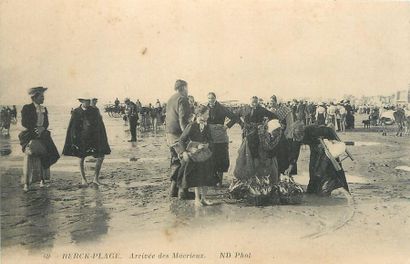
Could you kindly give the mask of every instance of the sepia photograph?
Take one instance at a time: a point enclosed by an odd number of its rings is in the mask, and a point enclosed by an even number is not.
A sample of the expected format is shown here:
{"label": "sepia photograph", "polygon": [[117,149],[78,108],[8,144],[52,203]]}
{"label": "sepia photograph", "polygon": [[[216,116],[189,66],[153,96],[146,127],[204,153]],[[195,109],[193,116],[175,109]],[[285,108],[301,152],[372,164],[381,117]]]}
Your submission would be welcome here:
{"label": "sepia photograph", "polygon": [[0,262],[6,264],[73,264],[227,263],[314,264],[381,263],[410,264],[410,1],[381,1],[169,0],[0,0],[0,217],[1,227]]}

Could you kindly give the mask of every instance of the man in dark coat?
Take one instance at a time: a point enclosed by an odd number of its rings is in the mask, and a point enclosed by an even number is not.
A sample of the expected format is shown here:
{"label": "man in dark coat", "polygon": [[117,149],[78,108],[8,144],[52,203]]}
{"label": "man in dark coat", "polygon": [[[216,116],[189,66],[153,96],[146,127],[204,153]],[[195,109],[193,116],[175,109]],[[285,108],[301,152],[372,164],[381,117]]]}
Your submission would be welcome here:
{"label": "man in dark coat", "polygon": [[306,103],[302,101],[300,101],[297,107],[297,119],[300,120],[306,125]]}
{"label": "man in dark coat", "polygon": [[124,103],[126,104],[125,113],[129,122],[131,137],[131,139],[127,141],[130,142],[136,142],[137,140],[137,135],[136,130],[139,117],[138,116],[138,110],[136,104],[129,99],[130,98],[125,98]]}
{"label": "man in dark coat", "polygon": [[[213,157],[215,162],[214,166],[215,172],[219,185],[222,185],[223,173],[228,171],[230,165],[229,154],[229,139],[226,130],[232,127],[236,123],[240,123],[239,117],[217,101],[215,93],[211,92],[208,95],[208,99],[209,117],[207,123],[211,131],[212,141],[213,142],[212,147]],[[230,121],[225,125],[226,118]]]}
{"label": "man in dark coat", "polygon": [[[41,164],[42,168],[46,170],[50,168],[50,166],[56,163],[60,156],[48,130],[47,131],[49,124],[47,107],[42,106],[44,99],[44,92],[48,89],[44,87],[35,87],[28,90],[32,100],[31,104],[24,105],[21,112],[21,124],[26,129],[19,134],[20,145],[22,146],[22,151],[29,155],[26,151],[26,148],[32,140],[38,140],[44,148],[46,153],[40,156]],[[28,190],[30,182],[26,181],[24,186],[25,190]],[[44,184],[44,179],[41,179],[40,184]],[[28,173],[26,170],[24,174]]]}
{"label": "man in dark coat", "polygon": [[[166,107],[166,134],[167,142],[170,148],[171,156],[171,172],[170,176],[171,182],[171,187],[170,194],[172,198],[178,196],[177,179],[179,169],[181,165],[178,155],[173,146],[178,142],[182,132],[189,123],[189,119],[192,113],[188,99],[188,85],[186,81],[182,80],[177,80],[174,88],[176,92],[168,101]],[[180,192],[180,198],[185,198],[189,191],[185,190],[182,192]]]}
{"label": "man in dark coat", "polygon": [[316,106],[312,103],[314,102],[309,102],[306,107],[306,120],[306,124],[309,125],[315,122]]}
{"label": "man in dark coat", "polygon": [[355,121],[353,107],[351,105],[349,100],[347,100],[345,105],[346,113],[346,129],[354,129],[354,123]]}

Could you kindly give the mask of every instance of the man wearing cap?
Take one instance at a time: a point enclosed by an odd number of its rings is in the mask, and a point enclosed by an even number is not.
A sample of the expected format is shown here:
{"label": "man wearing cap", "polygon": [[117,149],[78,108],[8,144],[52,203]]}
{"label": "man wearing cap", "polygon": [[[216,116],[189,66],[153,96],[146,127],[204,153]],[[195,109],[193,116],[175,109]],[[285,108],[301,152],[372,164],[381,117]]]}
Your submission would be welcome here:
{"label": "man wearing cap", "polygon": [[349,100],[346,100],[345,106],[346,112],[346,129],[354,129],[354,119],[355,121],[354,114],[354,110],[352,106],[351,105]]}
{"label": "man wearing cap", "polygon": [[91,99],[86,96],[84,96],[78,99],[82,104],[73,111],[67,130],[65,143],[62,155],[78,157],[79,159],[80,171],[83,185],[88,185],[88,184],[85,174],[84,163],[86,156],[93,156],[96,160],[95,170],[93,182],[98,185],[100,184],[99,179],[99,175],[105,155],[110,154],[111,150],[107,138],[102,118],[97,107],[91,107]]}
{"label": "man wearing cap", "polygon": [[26,129],[19,134],[19,138],[24,154],[24,161],[22,183],[23,183],[25,192],[29,189],[31,183],[40,182],[40,186],[43,186],[45,181],[50,179],[50,166],[57,162],[60,156],[48,130],[49,122],[47,109],[42,105],[44,101],[44,92],[48,89],[44,87],[34,87],[28,90],[28,94],[31,96],[32,103],[23,106],[21,113],[21,124]]}
{"label": "man wearing cap", "polygon": [[[173,146],[177,143],[183,131],[189,122],[189,118],[192,113],[188,99],[188,85],[186,81],[182,80],[177,80],[174,89],[176,92],[168,101],[166,107],[166,135],[168,146],[170,147],[171,159],[171,170],[170,177],[171,181],[170,196],[174,197],[178,196],[178,190],[176,182],[179,169],[181,165],[179,160],[178,155]],[[180,198],[187,198],[188,193],[186,189],[180,192]]]}
{"label": "man wearing cap", "polygon": [[137,140],[137,135],[136,131],[138,119],[138,113],[136,104],[129,99],[130,98],[125,98],[124,102],[126,105],[125,111],[127,118],[129,121],[130,130],[131,134],[131,139],[127,142],[136,142]]}
{"label": "man wearing cap", "polygon": [[315,122],[316,107],[314,103],[313,102],[309,102],[306,107],[306,124],[309,125]]}

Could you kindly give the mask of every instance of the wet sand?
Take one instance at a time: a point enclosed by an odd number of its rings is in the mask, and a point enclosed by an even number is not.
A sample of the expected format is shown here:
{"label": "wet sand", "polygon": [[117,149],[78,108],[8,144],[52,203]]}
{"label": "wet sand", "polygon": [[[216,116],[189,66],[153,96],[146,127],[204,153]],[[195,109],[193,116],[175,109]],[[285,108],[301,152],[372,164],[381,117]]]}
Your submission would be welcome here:
{"label": "wet sand", "polygon": [[[9,144],[12,154],[0,157],[1,179],[1,231],[2,263],[17,263],[28,257],[32,263],[72,263],[102,263],[103,258],[68,260],[70,252],[89,252],[118,253],[121,259],[111,259],[112,263],[232,263],[409,263],[410,255],[407,249],[410,245],[410,172],[396,167],[410,166],[410,150],[409,137],[382,136],[373,129],[368,131],[363,129],[340,134],[341,140],[357,142],[354,146],[348,146],[355,160],[346,160],[344,164],[352,198],[336,193],[327,199],[306,195],[301,205],[253,207],[229,199],[226,193],[227,187],[232,177],[237,151],[240,143],[240,131],[237,126],[230,130],[230,140],[231,168],[224,180],[224,187],[212,190],[210,199],[217,204],[209,207],[195,208],[192,201],[182,201],[168,198],[168,150],[162,130],[156,135],[149,132],[139,136],[138,143],[132,144],[127,142],[129,135],[122,120],[104,116],[112,152],[104,161],[101,180],[106,185],[82,188],[76,158],[62,157],[52,169],[52,179],[48,188],[35,187],[32,191],[24,193],[19,183],[22,167],[22,154],[16,138],[20,128],[12,125],[10,139],[1,138],[3,148]],[[69,116],[62,115],[50,120],[54,141],[61,152]],[[300,174],[294,177],[300,183],[306,185],[308,177],[307,170],[309,150],[304,146],[298,163]],[[87,162],[88,178],[92,179],[92,162]],[[154,255],[154,259],[135,257],[141,253]],[[229,259],[221,258],[223,252],[231,252],[233,256]],[[159,253],[170,254],[170,259],[160,258]],[[174,252],[181,252],[181,256],[172,257]]]}

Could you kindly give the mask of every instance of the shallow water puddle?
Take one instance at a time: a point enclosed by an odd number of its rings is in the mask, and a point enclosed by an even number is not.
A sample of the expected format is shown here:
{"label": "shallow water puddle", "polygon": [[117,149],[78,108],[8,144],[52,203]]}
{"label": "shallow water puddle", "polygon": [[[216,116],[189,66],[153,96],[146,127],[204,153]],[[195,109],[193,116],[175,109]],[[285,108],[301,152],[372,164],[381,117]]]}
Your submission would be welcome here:
{"label": "shallow water puddle", "polygon": [[348,146],[374,146],[382,144],[379,142],[374,142],[358,141],[345,141],[345,144]]}
{"label": "shallow water puddle", "polygon": [[410,166],[399,166],[395,168],[397,170],[410,171]]}
{"label": "shallow water puddle", "polygon": [[[308,185],[309,181],[309,176],[308,172],[302,172],[304,173],[300,174],[294,176],[294,180],[298,183],[302,185]],[[350,175],[348,174],[347,173],[346,178],[348,183],[368,183],[368,180],[365,178],[361,176]]]}

